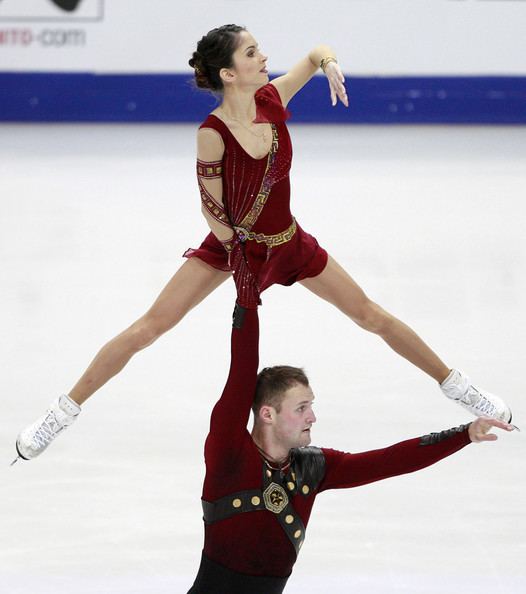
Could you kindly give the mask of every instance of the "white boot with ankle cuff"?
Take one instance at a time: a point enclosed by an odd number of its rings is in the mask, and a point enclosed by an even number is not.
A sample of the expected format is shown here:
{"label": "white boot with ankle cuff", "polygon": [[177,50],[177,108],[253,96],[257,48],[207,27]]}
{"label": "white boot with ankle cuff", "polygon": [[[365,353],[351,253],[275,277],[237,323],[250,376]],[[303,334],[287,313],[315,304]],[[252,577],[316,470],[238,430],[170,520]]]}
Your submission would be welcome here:
{"label": "white boot with ankle cuff", "polygon": [[440,386],[442,392],[449,398],[457,402],[470,412],[476,416],[486,416],[495,418],[510,423],[512,416],[511,411],[502,399],[488,392],[480,390],[471,384],[469,377],[454,368]]}
{"label": "white boot with ankle cuff", "polygon": [[74,422],[81,411],[81,407],[67,395],[63,394],[53,402],[45,414],[35,422],[27,427],[19,433],[16,443],[16,447],[19,457],[25,460],[33,459],[42,453],[60,433]]}

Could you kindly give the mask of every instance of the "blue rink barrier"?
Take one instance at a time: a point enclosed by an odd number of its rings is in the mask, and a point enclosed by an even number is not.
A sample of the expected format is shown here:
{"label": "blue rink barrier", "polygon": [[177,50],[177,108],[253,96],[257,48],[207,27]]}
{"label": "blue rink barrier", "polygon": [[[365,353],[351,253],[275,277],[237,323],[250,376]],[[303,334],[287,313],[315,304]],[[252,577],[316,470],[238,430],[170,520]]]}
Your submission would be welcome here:
{"label": "blue rink barrier", "polygon": [[[346,84],[350,101],[349,109],[341,105],[331,108],[327,82],[323,76],[316,76],[288,105],[293,115],[292,122],[320,123],[387,124],[526,124],[526,77],[497,76],[485,77],[474,76],[422,77],[347,77]],[[28,73],[0,72],[0,121],[9,122],[200,122],[217,103],[214,97],[193,87],[190,74],[120,74],[66,73]]]}

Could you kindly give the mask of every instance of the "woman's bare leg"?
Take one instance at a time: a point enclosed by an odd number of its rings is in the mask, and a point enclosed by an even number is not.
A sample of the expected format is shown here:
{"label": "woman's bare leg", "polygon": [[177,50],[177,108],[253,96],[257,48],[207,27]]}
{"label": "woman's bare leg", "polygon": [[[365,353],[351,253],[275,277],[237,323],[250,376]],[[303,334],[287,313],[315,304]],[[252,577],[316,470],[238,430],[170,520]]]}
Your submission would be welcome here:
{"label": "woman's bare leg", "polygon": [[179,269],[165,287],[149,310],[128,328],[103,346],[82,376],[69,393],[70,398],[80,405],[112,377],[121,371],[135,353],[151,344],[164,333],[173,327],[192,309],[229,277],[230,273],[217,270],[195,257],[186,261]]}
{"label": "woman's bare leg", "polygon": [[315,294],[333,304],[363,328],[380,336],[396,352],[419,368],[440,383],[444,381],[451,371],[413,330],[370,300],[350,276],[334,259],[329,256],[328,264],[321,274],[313,278],[304,279],[301,283]]}

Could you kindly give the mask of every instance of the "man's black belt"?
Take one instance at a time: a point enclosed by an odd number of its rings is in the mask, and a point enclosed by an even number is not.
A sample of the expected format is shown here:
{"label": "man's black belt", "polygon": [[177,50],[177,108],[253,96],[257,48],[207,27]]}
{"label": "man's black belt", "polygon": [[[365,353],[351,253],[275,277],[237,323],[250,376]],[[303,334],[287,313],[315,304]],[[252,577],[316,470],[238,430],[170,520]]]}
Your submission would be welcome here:
{"label": "man's black belt", "polygon": [[305,527],[299,515],[295,510],[284,488],[279,484],[271,483],[264,492],[260,490],[244,491],[232,494],[213,502],[202,500],[203,518],[207,525],[246,512],[251,512],[263,510],[268,510],[273,512],[293,546],[297,556],[305,538]]}
{"label": "man's black belt", "polygon": [[236,572],[210,560],[203,553],[198,574],[194,584],[187,594],[282,594],[288,578],[271,577],[263,576],[252,576]]}

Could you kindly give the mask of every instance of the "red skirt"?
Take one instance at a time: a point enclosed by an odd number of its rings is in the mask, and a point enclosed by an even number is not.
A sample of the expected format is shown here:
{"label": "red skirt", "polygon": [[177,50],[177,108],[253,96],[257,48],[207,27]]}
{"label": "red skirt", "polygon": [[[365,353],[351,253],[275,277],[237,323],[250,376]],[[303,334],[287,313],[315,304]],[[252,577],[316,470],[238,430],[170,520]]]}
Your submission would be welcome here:
{"label": "red skirt", "polygon": [[[321,273],[327,264],[328,256],[327,252],[320,246],[315,238],[303,230],[298,224],[294,236],[286,243],[268,250],[266,244],[250,240],[245,243],[245,251],[250,269],[255,276],[260,292],[275,284],[288,286],[305,278],[315,277]],[[187,258],[197,257],[214,268],[225,271],[229,271],[227,253],[221,244],[211,232],[197,249],[189,249],[182,255]]]}

